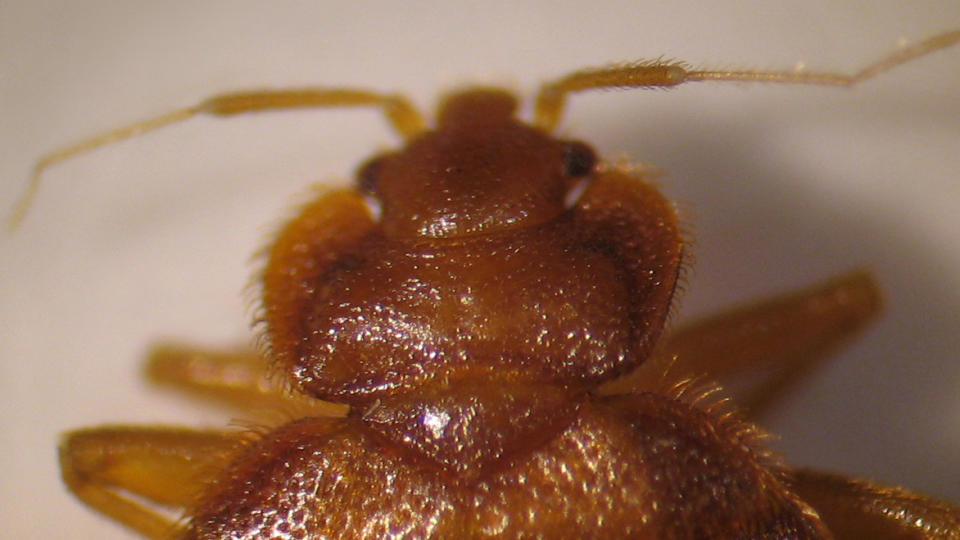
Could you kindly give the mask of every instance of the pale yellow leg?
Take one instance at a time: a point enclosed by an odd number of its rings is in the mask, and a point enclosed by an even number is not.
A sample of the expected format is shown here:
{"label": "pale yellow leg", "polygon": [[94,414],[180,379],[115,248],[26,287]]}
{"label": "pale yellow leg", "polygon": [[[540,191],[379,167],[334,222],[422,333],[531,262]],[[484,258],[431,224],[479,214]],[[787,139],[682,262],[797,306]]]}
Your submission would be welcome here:
{"label": "pale yellow leg", "polygon": [[960,508],[946,503],[899,488],[880,486],[861,480],[809,470],[794,470],[787,475],[787,483],[798,496],[815,509],[838,540],[881,539],[960,539]]}
{"label": "pale yellow leg", "polygon": [[289,392],[269,373],[267,361],[251,349],[223,350],[208,349],[182,344],[165,343],[156,345],[151,349],[146,366],[146,376],[155,383],[245,411],[244,419],[257,412],[278,413],[285,415],[344,416],[348,410],[347,406],[309,398],[305,396]]}
{"label": "pale yellow leg", "polygon": [[[854,272],[814,287],[725,312],[690,324],[670,334],[652,358],[636,371],[603,387],[603,393],[621,393],[654,385],[660,387],[692,377],[726,382],[745,372],[760,373],[762,379],[733,398],[736,404],[754,414],[758,414],[841,345],[848,341],[879,312],[881,303],[878,290],[871,276],[864,272]],[[665,371],[668,379],[663,381]]]}
{"label": "pale yellow leg", "polygon": [[960,41],[960,30],[954,30],[927,39],[899,50],[867,66],[853,74],[806,72],[793,70],[769,71],[692,70],[680,62],[649,61],[578,71],[541,87],[535,105],[534,124],[551,133],[559,123],[568,94],[592,89],[617,88],[673,87],[687,82],[704,81],[723,81],[821,85],[826,86],[851,86],[916,58],[953,45]]}
{"label": "pale yellow leg", "polygon": [[166,539],[175,537],[179,531],[176,518],[168,517],[164,509],[180,511],[192,505],[203,489],[242,445],[237,434],[176,429],[125,427],[106,427],[71,432],[64,436],[59,452],[62,476],[69,489],[88,506],[151,539]]}

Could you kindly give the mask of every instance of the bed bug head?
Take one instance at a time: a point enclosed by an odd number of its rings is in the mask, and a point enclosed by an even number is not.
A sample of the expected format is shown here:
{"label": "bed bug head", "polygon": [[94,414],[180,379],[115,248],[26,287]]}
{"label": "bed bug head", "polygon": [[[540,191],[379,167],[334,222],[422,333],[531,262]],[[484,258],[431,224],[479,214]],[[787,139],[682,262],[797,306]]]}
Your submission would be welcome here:
{"label": "bed bug head", "polygon": [[[626,173],[597,171],[594,151],[584,143],[555,139],[545,130],[515,118],[516,98],[500,90],[477,89],[450,95],[439,108],[435,129],[410,133],[406,147],[371,159],[358,173],[358,191],[380,200],[381,214],[375,218],[353,190],[321,199],[290,224],[276,243],[265,276],[264,298],[273,353],[298,387],[314,397],[363,408],[432,391],[475,399],[480,388],[539,387],[537,395],[566,395],[582,391],[629,370],[644,359],[662,328],[683,250],[672,205],[653,188]],[[571,188],[580,181],[590,182],[575,203],[566,203]]]}
{"label": "bed bug head", "polygon": [[583,143],[559,140],[514,118],[516,99],[505,91],[481,89],[449,95],[439,107],[436,128],[415,138],[402,151],[380,155],[360,168],[357,181],[361,190],[375,196],[382,205],[382,225],[388,236],[444,238],[495,232],[541,224],[554,218],[564,210],[566,196],[571,187],[591,173],[596,160],[593,150]]}

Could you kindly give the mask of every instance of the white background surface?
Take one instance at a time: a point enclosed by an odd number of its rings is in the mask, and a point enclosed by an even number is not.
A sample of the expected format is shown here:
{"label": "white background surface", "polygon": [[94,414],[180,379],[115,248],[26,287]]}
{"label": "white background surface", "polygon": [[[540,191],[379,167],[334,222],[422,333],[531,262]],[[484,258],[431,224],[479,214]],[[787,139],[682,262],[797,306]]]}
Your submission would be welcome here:
{"label": "white background surface", "polygon": [[[608,157],[630,156],[665,169],[664,191],[692,211],[697,258],[681,314],[700,313],[754,296],[804,285],[859,265],[873,268],[887,291],[889,307],[883,322],[787,401],[769,425],[789,461],[901,483],[960,503],[960,110],[960,47],[911,64],[851,91],[815,88],[700,84],[668,92],[599,93],[573,99],[562,131],[593,142]],[[38,156],[62,144],[226,90],[320,84],[403,91],[429,110],[439,92],[464,83],[503,84],[529,95],[539,82],[585,66],[664,55],[711,67],[790,68],[802,60],[811,68],[851,70],[893,50],[900,38],[917,39],[960,25],[960,4],[954,2],[814,1],[753,4],[720,1],[679,7],[672,2],[485,2],[469,7],[447,2],[362,3],[322,8],[316,3],[83,2],[67,3],[0,2],[0,207],[6,212]],[[0,521],[7,538],[124,538],[125,532],[73,501],[60,484],[54,453],[59,432],[109,422],[221,425],[224,419],[141,383],[138,361],[148,343],[162,336],[194,339],[212,345],[244,342],[248,334],[242,289],[252,270],[246,261],[269,229],[310,182],[348,177],[363,157],[396,141],[374,112],[318,110],[230,120],[201,119],[50,169],[37,202],[19,233],[0,237]]]}

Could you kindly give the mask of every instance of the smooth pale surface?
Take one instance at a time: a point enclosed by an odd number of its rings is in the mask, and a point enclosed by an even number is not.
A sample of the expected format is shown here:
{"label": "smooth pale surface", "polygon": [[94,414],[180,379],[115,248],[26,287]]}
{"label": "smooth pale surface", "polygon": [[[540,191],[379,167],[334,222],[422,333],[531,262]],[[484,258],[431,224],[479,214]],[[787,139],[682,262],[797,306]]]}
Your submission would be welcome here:
{"label": "smooth pale surface", "polygon": [[[574,98],[561,131],[594,143],[603,156],[649,162],[670,174],[661,180],[668,196],[682,202],[698,243],[681,316],[703,313],[753,296],[811,283],[859,265],[874,268],[888,293],[888,314],[862,342],[816,376],[770,423],[790,461],[863,475],[960,501],[960,361],[960,251],[958,143],[960,139],[960,47],[914,63],[853,90],[700,84],[671,91],[604,93]],[[539,82],[585,66],[664,55],[707,66],[790,68],[802,59],[809,67],[852,69],[890,51],[900,38],[918,39],[960,25],[960,5],[935,1],[923,3],[803,1],[762,8],[731,2],[684,7],[625,1],[605,4],[507,3],[476,7],[406,2],[396,8],[363,2],[327,10],[309,3],[265,6],[248,2],[142,6],[117,1],[53,7],[24,2],[0,5],[0,209],[7,210],[39,155],[65,143],[226,90],[310,84],[348,85],[403,91],[431,111],[438,92],[467,83],[502,84],[530,94]],[[310,182],[348,177],[366,156],[396,141],[373,112],[279,113],[270,117],[197,121],[51,169],[24,227],[14,236],[0,236],[0,446],[0,509],[5,537],[125,538],[125,532],[81,507],[61,486],[54,457],[57,435],[67,429],[109,422],[223,424],[224,417],[144,386],[138,362],[149,341],[166,336],[232,345],[248,336],[242,289],[253,269],[245,261]]]}

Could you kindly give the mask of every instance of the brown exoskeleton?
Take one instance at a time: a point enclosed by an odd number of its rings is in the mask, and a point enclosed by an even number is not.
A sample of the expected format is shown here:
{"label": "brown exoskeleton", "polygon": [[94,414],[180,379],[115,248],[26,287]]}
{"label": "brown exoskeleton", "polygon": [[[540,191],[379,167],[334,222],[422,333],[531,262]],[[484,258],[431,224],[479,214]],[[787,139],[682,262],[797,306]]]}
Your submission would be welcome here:
{"label": "brown exoskeleton", "polygon": [[[543,87],[531,126],[514,117],[515,99],[504,91],[475,89],[448,96],[431,131],[405,99],[365,91],[320,89],[228,95],[70,147],[41,161],[39,169],[89,148],[200,113],[224,115],[282,107],[378,105],[408,144],[370,161],[358,172],[356,189],[330,192],[305,206],[271,244],[262,278],[265,354],[278,380],[257,357],[158,347],[151,360],[154,377],[244,403],[267,402],[296,414],[287,422],[257,433],[205,432],[151,428],[100,428],[69,433],[60,449],[64,480],[82,501],[150,538],[497,537],[800,537],[955,536],[960,534],[960,509],[901,490],[785,466],[764,450],[761,432],[725,409],[703,377],[722,378],[753,367],[777,367],[759,387],[739,398],[754,413],[832,344],[854,331],[877,310],[877,294],[869,276],[858,272],[809,290],[749,307],[661,336],[683,261],[685,244],[673,207],[637,173],[597,164],[589,145],[551,137],[570,92],[607,87],[673,86],[688,81],[721,80],[848,85],[960,39],[953,31],[896,53],[852,76],[782,72],[691,71],[677,64],[654,63],[579,72]],[[184,522],[170,520],[140,499],[185,510]],[[376,199],[380,214],[373,213],[365,197]]]}

